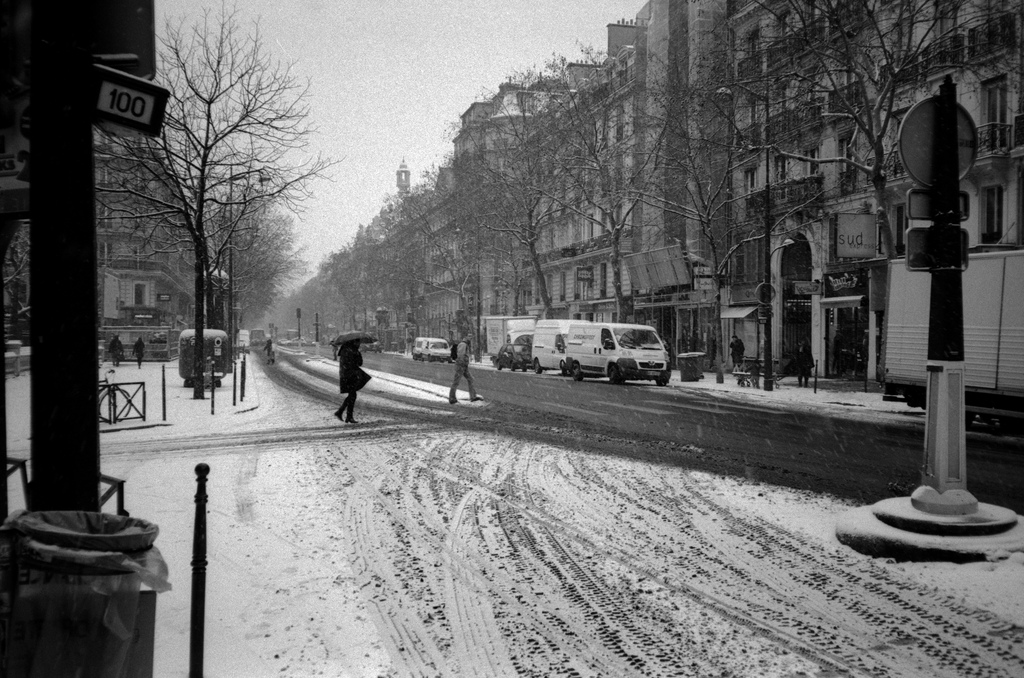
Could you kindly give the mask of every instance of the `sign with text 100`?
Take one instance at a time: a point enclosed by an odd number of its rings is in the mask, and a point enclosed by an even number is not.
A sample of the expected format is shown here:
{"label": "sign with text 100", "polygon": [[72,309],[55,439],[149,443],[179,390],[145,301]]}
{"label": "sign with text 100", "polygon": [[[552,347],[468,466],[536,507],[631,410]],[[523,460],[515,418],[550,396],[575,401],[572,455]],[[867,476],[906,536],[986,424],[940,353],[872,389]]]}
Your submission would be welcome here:
{"label": "sign with text 100", "polygon": [[101,65],[93,65],[97,81],[95,115],[100,121],[150,136],[159,135],[163,122],[165,108],[169,93],[166,89],[150,82]]}

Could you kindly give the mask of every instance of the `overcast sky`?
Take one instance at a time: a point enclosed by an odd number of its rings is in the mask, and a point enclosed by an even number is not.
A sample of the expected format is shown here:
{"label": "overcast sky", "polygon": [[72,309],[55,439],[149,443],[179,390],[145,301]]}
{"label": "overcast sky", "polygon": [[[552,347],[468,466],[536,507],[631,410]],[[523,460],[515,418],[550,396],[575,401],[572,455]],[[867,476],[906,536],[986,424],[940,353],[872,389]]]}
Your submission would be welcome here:
{"label": "overcast sky", "polygon": [[[294,63],[295,76],[311,80],[313,122],[320,130],[314,145],[325,155],[340,162],[332,172],[333,182],[320,182],[315,188],[315,198],[297,218],[299,238],[312,268],[327,254],[350,242],[359,224],[367,224],[378,213],[386,196],[395,192],[395,172],[404,158],[416,183],[423,172],[440,164],[452,149],[452,130],[462,112],[515,71],[541,66],[554,54],[578,59],[582,46],[607,49],[607,24],[634,18],[644,1],[640,0],[247,0],[237,5],[246,19],[259,17],[266,45],[278,59]],[[219,9],[220,0],[156,0],[158,35],[162,34],[165,19],[198,14],[204,7]]]}

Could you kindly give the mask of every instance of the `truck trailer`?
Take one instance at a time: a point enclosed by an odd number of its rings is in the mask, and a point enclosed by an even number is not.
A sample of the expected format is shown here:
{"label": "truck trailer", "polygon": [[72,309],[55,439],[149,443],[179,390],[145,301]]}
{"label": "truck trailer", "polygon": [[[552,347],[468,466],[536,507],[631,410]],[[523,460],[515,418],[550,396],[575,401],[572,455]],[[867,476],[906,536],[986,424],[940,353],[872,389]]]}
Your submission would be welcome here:
{"label": "truck trailer", "polygon": [[[963,287],[965,381],[965,411],[968,424],[978,419],[991,423],[997,422],[1002,429],[1020,431],[1024,426],[1024,277],[1024,250],[970,253],[962,279]],[[931,274],[907,269],[903,259],[889,262],[889,279],[884,360],[884,399],[891,401],[905,401],[908,406],[924,408],[926,404],[926,369],[928,342]]]}

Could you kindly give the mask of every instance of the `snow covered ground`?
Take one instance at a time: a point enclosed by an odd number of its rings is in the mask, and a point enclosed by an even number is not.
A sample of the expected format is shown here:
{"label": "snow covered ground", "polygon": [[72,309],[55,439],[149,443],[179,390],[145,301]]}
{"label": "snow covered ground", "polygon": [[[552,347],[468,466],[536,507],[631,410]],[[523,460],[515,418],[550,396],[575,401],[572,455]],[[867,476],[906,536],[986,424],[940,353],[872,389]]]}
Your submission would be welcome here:
{"label": "snow covered ground", "polygon": [[[360,427],[343,427],[326,409],[273,386],[258,363],[251,365],[245,400],[232,405],[230,381],[217,393],[216,414],[181,387],[174,364],[167,364],[167,420],[162,422],[161,365],[120,366],[112,380],[147,382],[148,422],[101,426],[102,472],[127,480],[127,510],[160,526],[158,545],[169,565],[173,590],[158,597],[156,676],[188,675],[189,602],[196,463],[210,464],[205,676],[503,675],[557,668],[567,675],[601,675],[600,667],[615,667],[611,675],[711,675],[829,675],[828,661],[867,672],[879,662],[887,675],[933,675],[900,639],[863,648],[864,660],[808,642],[799,624],[779,623],[767,636],[748,626],[758,607],[782,617],[795,601],[810,616],[827,620],[835,590],[790,590],[773,602],[758,597],[751,573],[782,582],[796,566],[772,551],[791,547],[810,553],[817,569],[806,576],[842,579],[854,571],[885,588],[869,604],[884,604],[890,590],[912,597],[919,610],[953,608],[1016,641],[1016,654],[1002,666],[950,670],[944,675],[1010,675],[1024,664],[1020,649],[1024,622],[1024,553],[1003,554],[992,562],[963,565],[883,562],[853,553],[834,539],[835,519],[851,506],[833,498],[701,473],[653,469],[626,459],[586,458],[500,436],[469,436],[445,431],[446,410],[436,410],[437,428],[426,432],[356,411]],[[834,411],[866,419],[908,416],[904,405],[883,403],[878,393],[823,392],[785,387],[770,393],[717,383],[710,373],[701,381],[671,385],[717,391],[723,398],[745,398]],[[448,396],[445,388],[371,372],[375,377],[360,395],[360,403],[381,402],[398,393],[434,405]],[[28,377],[7,380],[9,455],[28,456]],[[872,622],[871,615],[834,632],[848,644],[868,643]],[[702,568],[739,577],[719,583],[687,579]],[[900,609],[881,609],[879,620],[899,626]],[[19,508],[20,490],[14,476],[8,481],[12,508]],[[585,619],[588,610],[602,621],[595,627]],[[332,374],[337,367],[325,361],[316,367]]]}

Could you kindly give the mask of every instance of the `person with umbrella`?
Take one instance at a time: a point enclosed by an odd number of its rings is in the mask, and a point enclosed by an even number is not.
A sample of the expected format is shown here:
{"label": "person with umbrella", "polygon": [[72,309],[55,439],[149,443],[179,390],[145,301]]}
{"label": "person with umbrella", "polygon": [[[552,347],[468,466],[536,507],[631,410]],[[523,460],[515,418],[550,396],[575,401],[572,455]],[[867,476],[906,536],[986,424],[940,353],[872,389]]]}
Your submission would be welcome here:
{"label": "person with umbrella", "polygon": [[349,394],[335,413],[336,418],[347,423],[357,423],[353,417],[353,413],[357,392],[372,378],[361,367],[363,361],[359,346],[363,340],[372,343],[373,338],[362,333],[351,332],[339,336],[334,342],[338,347],[339,375],[339,384],[340,392]]}

